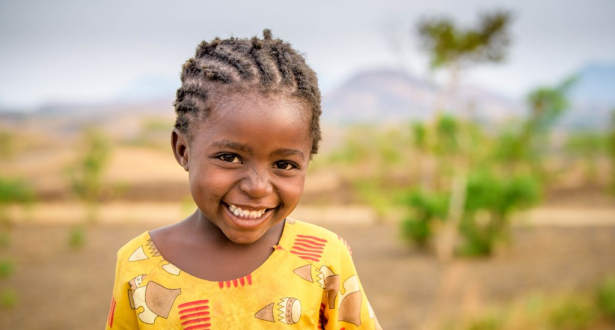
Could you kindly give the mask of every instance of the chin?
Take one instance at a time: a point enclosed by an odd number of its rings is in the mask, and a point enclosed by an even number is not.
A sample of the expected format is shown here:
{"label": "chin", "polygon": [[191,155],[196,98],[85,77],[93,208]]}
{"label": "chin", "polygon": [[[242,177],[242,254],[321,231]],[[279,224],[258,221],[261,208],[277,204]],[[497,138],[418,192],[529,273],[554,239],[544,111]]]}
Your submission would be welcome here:
{"label": "chin", "polygon": [[263,235],[261,235],[257,237],[247,236],[233,237],[235,236],[226,235],[229,240],[236,244],[241,245],[247,245],[252,244],[259,240],[262,236]]}

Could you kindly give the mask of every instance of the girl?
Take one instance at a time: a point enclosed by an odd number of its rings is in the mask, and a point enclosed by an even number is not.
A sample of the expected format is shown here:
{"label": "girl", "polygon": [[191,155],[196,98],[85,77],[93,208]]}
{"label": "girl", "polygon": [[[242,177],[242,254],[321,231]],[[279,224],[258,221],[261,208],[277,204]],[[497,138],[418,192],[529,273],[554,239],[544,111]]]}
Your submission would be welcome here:
{"label": "girl", "polygon": [[309,160],[317,152],[320,139],[320,94],[315,73],[307,66],[303,58],[288,43],[272,38],[270,30],[264,30],[264,38],[214,40],[197,46],[196,55],[183,65],[181,77],[182,85],[177,92],[175,104],[177,119],[172,134],[172,147],[176,160],[188,173],[191,194],[198,208],[195,213],[179,223],[144,233],[119,249],[114,289],[107,325],[108,329],[380,329],[362,288],[346,244],[339,236],[322,228],[287,217],[300,201]]}

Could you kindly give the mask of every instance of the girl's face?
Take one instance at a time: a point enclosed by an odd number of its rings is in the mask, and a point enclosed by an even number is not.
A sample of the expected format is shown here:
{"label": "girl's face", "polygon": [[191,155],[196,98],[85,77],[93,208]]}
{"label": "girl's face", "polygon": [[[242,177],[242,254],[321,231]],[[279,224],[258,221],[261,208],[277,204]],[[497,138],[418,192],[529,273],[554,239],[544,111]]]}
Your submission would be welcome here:
{"label": "girl's face", "polygon": [[256,95],[235,95],[214,107],[207,118],[199,126],[193,127],[191,143],[182,151],[181,144],[184,137],[174,138],[174,148],[178,161],[189,173],[191,194],[202,214],[222,231],[228,239],[238,244],[250,244],[262,237],[270,228],[284,220],[296,206],[303,192],[305,175],[309,161],[312,141],[309,128],[309,119],[304,108],[298,104],[277,98],[269,99]]}

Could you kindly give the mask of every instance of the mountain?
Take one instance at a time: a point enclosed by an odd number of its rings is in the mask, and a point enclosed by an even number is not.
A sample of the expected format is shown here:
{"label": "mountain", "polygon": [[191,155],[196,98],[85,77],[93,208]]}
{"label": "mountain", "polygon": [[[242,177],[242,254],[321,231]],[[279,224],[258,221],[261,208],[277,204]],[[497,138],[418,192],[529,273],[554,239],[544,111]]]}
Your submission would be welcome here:
{"label": "mountain", "polygon": [[176,91],[181,85],[180,78],[175,76],[153,75],[151,76],[144,76],[135,80],[123,88],[121,93],[117,96],[115,100],[123,103],[127,102],[131,103],[160,101],[164,101],[172,105]]}
{"label": "mountain", "polygon": [[425,119],[430,113],[430,105],[433,101],[436,89],[432,86],[417,79],[403,72],[397,71],[382,70],[378,71],[370,71],[359,73],[333,92],[323,97],[323,120],[338,122],[351,122],[396,120],[400,118]]}
{"label": "mountain", "polygon": [[[433,116],[435,109],[444,107],[447,111],[484,123],[500,122],[508,118],[522,116],[528,112],[523,100],[511,100],[483,88],[468,86],[463,86],[451,97],[450,106],[446,107],[442,102],[444,91],[434,85],[419,79],[403,71],[385,70],[371,70],[357,74],[331,93],[323,97],[323,121],[345,124],[359,122],[394,122],[412,120],[424,120]],[[577,75],[577,80],[570,92],[571,107],[557,123],[557,127],[568,130],[603,130],[607,128],[612,113],[615,109],[615,64],[587,64]]]}
{"label": "mountain", "polygon": [[571,92],[571,96],[577,103],[592,104],[598,104],[615,106],[615,64],[608,64],[592,63],[585,66],[577,75],[578,80]]}
{"label": "mountain", "polygon": [[369,122],[393,122],[411,120],[424,120],[432,117],[436,108],[446,108],[452,112],[481,121],[497,121],[510,117],[517,116],[523,112],[523,107],[517,102],[507,99],[492,92],[476,87],[463,87],[452,96],[452,106],[447,107],[442,103],[444,93],[436,86],[415,77],[403,71],[387,70],[372,70],[357,74],[337,89],[323,98],[323,120],[338,123]]}
{"label": "mountain", "polygon": [[[511,100],[485,89],[474,86],[463,86],[451,97],[450,106],[446,106],[443,102],[445,93],[437,86],[402,71],[382,69],[365,71],[358,73],[332,92],[323,97],[323,122],[346,124],[358,122],[369,123],[397,122],[432,118],[438,108],[484,123],[500,122],[508,118],[522,116],[528,112],[522,100]],[[34,116],[42,119],[63,118],[66,124],[62,129],[73,130],[84,124],[117,124],[120,117],[127,115],[139,115],[148,114],[162,116],[173,116],[173,102],[175,90],[180,84],[175,78],[163,77],[147,77],[135,81],[124,88],[122,93],[109,102],[97,104],[48,104],[35,109],[0,109],[0,120],[19,120]],[[570,92],[571,106],[558,123],[558,127],[570,130],[605,130],[611,119],[611,114],[615,108],[615,64],[587,64],[577,75],[578,79]]]}
{"label": "mountain", "polygon": [[569,94],[571,101],[571,107],[564,115],[560,122],[560,126],[567,129],[580,130],[605,130],[611,121],[615,107],[615,64],[607,64],[591,63],[582,68],[576,75],[577,79]]}

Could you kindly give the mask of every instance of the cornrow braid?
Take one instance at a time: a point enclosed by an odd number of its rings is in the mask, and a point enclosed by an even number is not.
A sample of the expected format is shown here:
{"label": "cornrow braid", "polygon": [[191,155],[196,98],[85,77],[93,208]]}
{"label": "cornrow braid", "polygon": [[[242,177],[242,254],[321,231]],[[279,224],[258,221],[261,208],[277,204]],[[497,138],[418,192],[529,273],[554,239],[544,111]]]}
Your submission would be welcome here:
{"label": "cornrow braid", "polygon": [[265,28],[262,39],[255,37],[250,39],[234,38],[224,39],[216,38],[209,42],[203,41],[198,45],[194,57],[187,60],[182,67],[181,77],[182,85],[177,91],[174,104],[176,115],[175,127],[191,140],[191,129],[195,122],[207,119],[214,102],[213,98],[223,93],[250,89],[255,90],[262,94],[281,93],[296,99],[310,111],[310,131],[312,139],[312,155],[317,153],[321,135],[319,120],[321,113],[321,97],[315,72],[305,63],[305,59],[287,43],[279,39],[274,39],[271,30]]}

